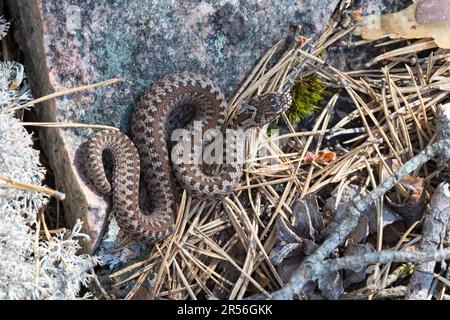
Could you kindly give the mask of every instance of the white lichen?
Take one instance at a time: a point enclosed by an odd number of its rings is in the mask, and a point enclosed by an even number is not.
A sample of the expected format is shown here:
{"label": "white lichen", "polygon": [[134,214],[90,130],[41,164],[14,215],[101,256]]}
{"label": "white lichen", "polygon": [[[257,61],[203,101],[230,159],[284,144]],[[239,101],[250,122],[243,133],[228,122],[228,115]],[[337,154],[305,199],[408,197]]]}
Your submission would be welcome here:
{"label": "white lichen", "polygon": [[10,27],[10,22],[5,19],[4,17],[0,16],[0,39],[4,38],[7,34]]}
{"label": "white lichen", "polygon": [[[82,223],[77,222],[72,231],[56,234],[50,239],[39,236],[36,240],[37,217],[38,211],[49,201],[44,195],[38,192],[17,190],[0,185],[0,299],[73,299],[77,297],[82,284],[86,284],[90,278],[90,272],[96,263],[95,259],[87,255],[79,255],[80,247],[79,240],[88,238],[80,232]],[[11,113],[6,112],[8,107],[22,104],[23,102],[31,100],[31,95],[23,83],[24,76],[22,64],[13,62],[0,63],[0,176],[31,184],[41,185],[45,175],[45,169],[39,164],[39,152],[32,147],[32,137]],[[0,38],[7,27],[0,17]]]}
{"label": "white lichen", "polygon": [[[79,239],[88,237],[80,232],[81,223],[77,223],[71,232],[57,234],[49,241],[41,238],[37,249],[35,245],[37,218],[38,211],[47,201],[45,196],[36,192],[23,191],[9,188],[0,188],[0,299],[76,299],[81,284],[86,284],[89,279],[89,272],[95,264],[95,260],[89,256],[77,254],[80,248]],[[24,182],[41,185],[45,172],[39,163],[39,154],[37,150],[33,149],[31,137],[15,118],[5,113],[0,113],[0,175]],[[36,261],[36,256],[40,258]]]}
{"label": "white lichen", "polygon": [[17,105],[23,104],[32,100],[32,97],[25,83],[23,83],[24,77],[24,69],[22,65],[16,62],[9,61],[7,62],[0,62],[0,110]]}

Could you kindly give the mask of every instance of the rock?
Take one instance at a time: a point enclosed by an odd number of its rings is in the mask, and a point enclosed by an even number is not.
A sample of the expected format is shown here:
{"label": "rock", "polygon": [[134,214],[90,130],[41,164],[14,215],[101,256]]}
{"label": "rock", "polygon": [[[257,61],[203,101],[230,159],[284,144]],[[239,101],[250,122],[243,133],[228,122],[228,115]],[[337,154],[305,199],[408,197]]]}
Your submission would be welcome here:
{"label": "rock", "polygon": [[421,0],[417,6],[415,17],[417,22],[421,24],[431,24],[445,22],[450,22],[450,2],[447,0]]}
{"label": "rock", "polygon": [[[128,125],[133,106],[145,88],[167,74],[183,71],[192,71],[209,75],[229,97],[263,54],[277,41],[288,34],[292,26],[301,24],[306,35],[314,36],[321,32],[339,0],[316,1],[270,0],[173,1],[133,0],[104,1],[82,0],[47,1],[43,0],[8,0],[15,23],[15,29],[26,58],[26,68],[34,96],[39,97],[65,88],[94,83],[116,77],[125,79],[122,83],[46,102],[37,107],[39,120],[111,125],[120,127],[124,132],[128,132]],[[108,210],[107,199],[99,197],[85,178],[80,161],[82,146],[93,133],[93,129],[40,129],[41,141],[57,180],[57,188],[68,195],[64,204],[67,221],[71,224],[79,217],[83,220],[86,233],[94,240],[86,250],[90,251],[95,247]]]}
{"label": "rock", "polygon": [[377,14],[384,14],[396,12],[401,10],[405,8],[411,4],[413,0],[355,0],[355,7],[361,8],[363,16]]}

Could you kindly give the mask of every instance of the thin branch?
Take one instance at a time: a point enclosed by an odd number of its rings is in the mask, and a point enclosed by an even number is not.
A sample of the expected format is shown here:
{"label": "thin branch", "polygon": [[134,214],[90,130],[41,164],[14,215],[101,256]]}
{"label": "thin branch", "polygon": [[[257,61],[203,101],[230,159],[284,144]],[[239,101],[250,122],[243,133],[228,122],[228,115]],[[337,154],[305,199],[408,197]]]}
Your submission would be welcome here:
{"label": "thin branch", "polygon": [[[430,201],[425,217],[420,246],[420,250],[432,250],[442,247],[445,240],[450,213],[450,196],[449,185],[446,183],[441,183],[436,189]],[[431,261],[430,262],[422,263],[415,268],[415,271],[410,281],[407,299],[414,300],[427,300],[431,299],[432,295],[430,291],[434,279],[433,274],[435,267],[435,263]]]}
{"label": "thin branch", "polygon": [[348,256],[340,258],[326,260],[321,265],[317,265],[317,271],[321,274],[337,271],[345,269],[357,270],[363,267],[379,263],[384,264],[395,262],[409,262],[415,264],[420,263],[440,261],[450,258],[450,248],[445,249],[409,252],[401,251],[384,250],[377,252],[372,252],[357,256]]}
{"label": "thin branch", "polygon": [[396,184],[407,175],[418,168],[422,165],[442,152],[447,148],[450,148],[450,138],[436,143],[427,147],[420,153],[407,162],[392,176],[364,197],[359,196],[353,201],[340,224],[335,229],[329,238],[310,256],[304,261],[293,275],[285,287],[275,292],[271,296],[272,299],[280,299],[287,300],[292,299],[294,295],[301,291],[305,284],[310,281],[315,280],[322,274],[318,268],[329,255],[344,241],[346,237],[357,225],[358,220],[361,214],[375,201],[379,199]]}

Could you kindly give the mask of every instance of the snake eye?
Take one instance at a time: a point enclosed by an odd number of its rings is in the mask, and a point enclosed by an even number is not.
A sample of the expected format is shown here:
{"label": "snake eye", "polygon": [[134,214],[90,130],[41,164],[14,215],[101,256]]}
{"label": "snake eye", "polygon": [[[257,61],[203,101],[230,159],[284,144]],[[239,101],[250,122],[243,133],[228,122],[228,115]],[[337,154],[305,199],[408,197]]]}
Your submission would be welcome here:
{"label": "snake eye", "polygon": [[265,94],[254,97],[250,100],[249,104],[255,107],[256,113],[255,119],[255,123],[258,122],[258,124],[264,124],[269,122],[273,120],[279,116],[289,108],[292,100],[289,92],[285,93],[271,92],[266,94]]}

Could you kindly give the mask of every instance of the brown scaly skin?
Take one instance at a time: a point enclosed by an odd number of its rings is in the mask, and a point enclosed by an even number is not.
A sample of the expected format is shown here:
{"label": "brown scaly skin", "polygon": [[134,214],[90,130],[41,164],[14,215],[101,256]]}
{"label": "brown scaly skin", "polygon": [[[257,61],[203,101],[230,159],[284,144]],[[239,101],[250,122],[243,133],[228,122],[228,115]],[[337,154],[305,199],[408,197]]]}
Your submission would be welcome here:
{"label": "brown scaly skin", "polygon": [[[85,154],[84,166],[87,175],[101,193],[113,196],[113,210],[120,227],[136,240],[148,243],[160,241],[173,231],[174,216],[178,211],[180,185],[188,191],[197,196],[207,198],[220,198],[232,192],[240,181],[242,163],[229,163],[222,165],[220,173],[214,176],[206,175],[197,164],[183,163],[171,166],[168,141],[172,130],[180,125],[176,125],[195,110],[192,121],[202,121],[203,130],[216,129],[223,130],[227,114],[227,104],[223,95],[213,82],[200,75],[189,73],[182,73],[168,76],[158,82],[144,93],[134,112],[131,125],[132,141],[125,135],[117,131],[100,131],[89,141]],[[253,99],[239,110],[234,120],[228,127],[233,129],[240,128],[244,130],[251,127],[259,127],[271,121],[288,109],[291,104],[291,98],[289,94],[270,93]],[[142,212],[139,206],[139,188],[140,168],[150,200],[154,207],[151,213]],[[111,154],[114,168],[111,186],[106,177],[101,156],[104,151]],[[232,138],[230,144],[236,143]]]}

